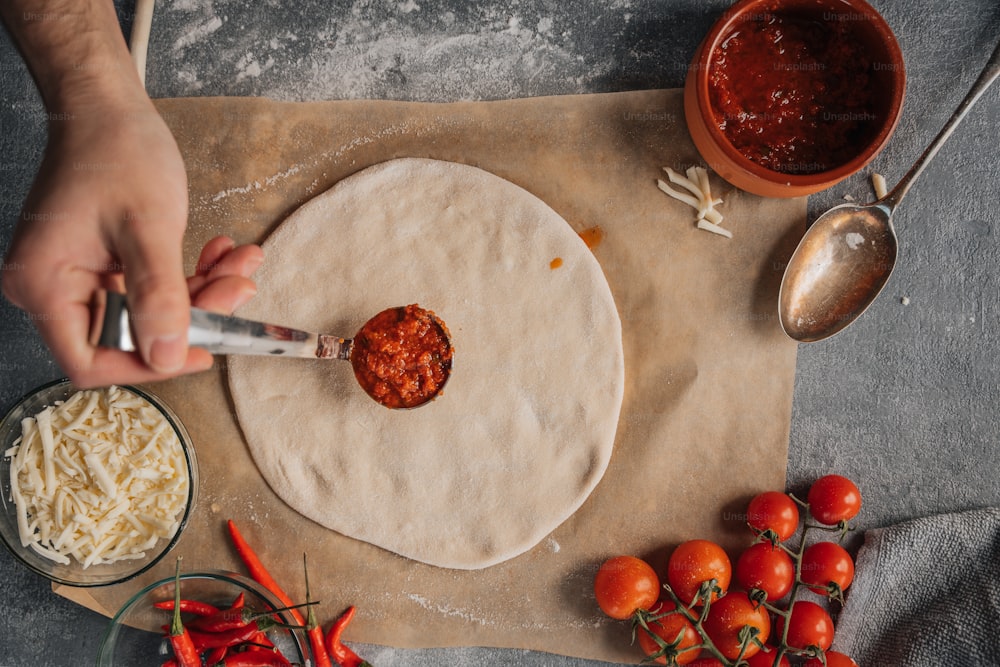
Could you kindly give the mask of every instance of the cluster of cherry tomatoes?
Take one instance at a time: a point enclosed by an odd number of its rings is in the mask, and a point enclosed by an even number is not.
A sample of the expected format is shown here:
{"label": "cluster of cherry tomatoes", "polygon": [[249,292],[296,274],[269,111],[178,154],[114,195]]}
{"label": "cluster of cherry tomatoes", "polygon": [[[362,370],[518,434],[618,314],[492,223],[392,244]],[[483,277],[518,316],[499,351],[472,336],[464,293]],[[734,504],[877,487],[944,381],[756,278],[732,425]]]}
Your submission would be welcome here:
{"label": "cluster of cherry tomatoes", "polygon": [[[602,611],[613,619],[633,621],[635,638],[649,663],[703,667],[791,667],[790,657],[806,667],[858,667],[850,657],[830,649],[834,635],[834,623],[828,609],[830,601],[844,602],[843,594],[854,578],[854,562],[848,552],[835,541],[806,538],[818,529],[843,536],[862,505],[859,489],[850,479],[832,474],[814,481],[804,503],[785,493],[770,491],[755,496],[747,507],[747,522],[756,539],[739,556],[734,567],[725,549],[708,540],[696,539],[677,545],[666,564],[665,583],[650,564],[635,556],[616,556],[604,562],[594,579],[595,596]],[[803,589],[816,594],[814,599],[799,599]],[[800,506],[813,519],[800,522]]]}

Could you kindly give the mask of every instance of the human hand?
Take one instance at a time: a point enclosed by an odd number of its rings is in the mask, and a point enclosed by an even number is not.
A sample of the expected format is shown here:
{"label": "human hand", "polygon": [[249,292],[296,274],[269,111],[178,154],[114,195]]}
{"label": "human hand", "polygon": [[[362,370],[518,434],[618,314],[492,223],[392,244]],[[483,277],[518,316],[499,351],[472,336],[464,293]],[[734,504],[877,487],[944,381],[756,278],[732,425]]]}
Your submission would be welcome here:
{"label": "human hand", "polygon": [[[28,313],[63,371],[78,386],[144,382],[208,368],[212,362],[207,352],[187,348],[186,335],[190,305],[228,313],[256,293],[250,275],[263,259],[259,246],[237,246],[229,239],[214,239],[202,251],[196,275],[185,282],[182,266],[182,241],[187,219],[187,184],[183,163],[172,136],[148,99],[137,97],[124,104],[81,103],[64,119],[53,120],[45,156],[15,231],[3,271],[2,288],[8,299]],[[100,288],[127,291],[139,355],[93,347],[88,341],[92,296]]]}

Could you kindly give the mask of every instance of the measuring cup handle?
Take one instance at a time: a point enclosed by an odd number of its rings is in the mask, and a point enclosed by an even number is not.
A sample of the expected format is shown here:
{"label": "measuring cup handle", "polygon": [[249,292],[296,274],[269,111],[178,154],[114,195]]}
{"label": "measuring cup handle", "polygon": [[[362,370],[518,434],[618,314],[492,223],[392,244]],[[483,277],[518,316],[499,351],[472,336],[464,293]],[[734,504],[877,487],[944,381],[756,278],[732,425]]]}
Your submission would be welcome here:
{"label": "measuring cup handle", "polygon": [[[188,331],[188,345],[204,349],[214,354],[229,354],[344,359],[351,341],[333,336],[321,335],[282,326],[218,314],[197,308],[191,308],[191,319]],[[95,299],[95,330],[91,337],[95,345],[128,351],[136,351],[125,294],[105,292]]]}

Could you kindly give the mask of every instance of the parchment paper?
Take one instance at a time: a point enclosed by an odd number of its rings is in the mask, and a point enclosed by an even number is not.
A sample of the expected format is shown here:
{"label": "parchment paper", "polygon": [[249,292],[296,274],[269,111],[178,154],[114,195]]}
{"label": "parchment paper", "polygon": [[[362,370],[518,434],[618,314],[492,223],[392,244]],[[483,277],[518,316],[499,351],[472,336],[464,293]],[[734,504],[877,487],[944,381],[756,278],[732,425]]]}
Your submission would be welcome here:
{"label": "parchment paper", "polygon": [[[608,278],[622,318],[626,367],[625,399],[613,456],[605,477],[582,508],[534,549],[508,562],[481,571],[453,571],[420,564],[326,530],[288,509],[262,480],[246,448],[227,393],[223,358],[214,371],[150,387],[171,405],[192,433],[201,470],[200,496],[194,517],[177,547],[186,569],[242,569],[225,536],[225,519],[233,518],[292,597],[303,598],[302,553],[308,552],[311,582],[324,625],[351,603],[360,609],[346,639],[405,647],[477,645],[526,648],[617,662],[638,661],[625,624],[604,620],[596,606],[590,585],[598,566],[607,557],[626,552],[647,558],[662,572],[671,547],[695,536],[715,539],[734,552],[748,541],[742,512],[751,494],[784,486],[796,345],[782,334],[776,316],[776,294],[784,262],[805,226],[805,200],[766,200],[741,193],[712,177],[733,241],[694,228],[693,210],[657,191],[662,166],[684,168],[700,161],[684,127],[680,90],[476,103],[430,104],[387,102],[279,103],[261,99],[174,99],[157,103],[176,135],[190,175],[191,215],[185,253],[190,271],[205,240],[226,233],[240,242],[260,242],[289,212],[347,175],[388,158],[416,156],[461,162],[486,169],[531,191],[558,211],[577,231],[600,227],[605,237],[593,250]],[[91,591],[94,609],[114,610],[145,583],[172,575],[173,559],[168,557],[149,573],[124,585]],[[319,289],[302,266],[302,290]],[[344,284],[323,289],[360,289]]]}

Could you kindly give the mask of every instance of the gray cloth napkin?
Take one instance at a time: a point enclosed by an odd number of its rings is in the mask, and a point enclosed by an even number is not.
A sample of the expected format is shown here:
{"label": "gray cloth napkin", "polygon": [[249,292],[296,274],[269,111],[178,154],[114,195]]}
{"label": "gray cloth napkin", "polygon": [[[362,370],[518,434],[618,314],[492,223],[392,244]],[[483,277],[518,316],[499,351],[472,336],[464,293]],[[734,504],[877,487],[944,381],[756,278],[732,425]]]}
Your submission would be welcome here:
{"label": "gray cloth napkin", "polygon": [[1000,508],[988,508],[923,518],[867,532],[857,557],[856,574],[838,621],[834,648],[851,656],[862,667],[984,667],[1000,664]]}

